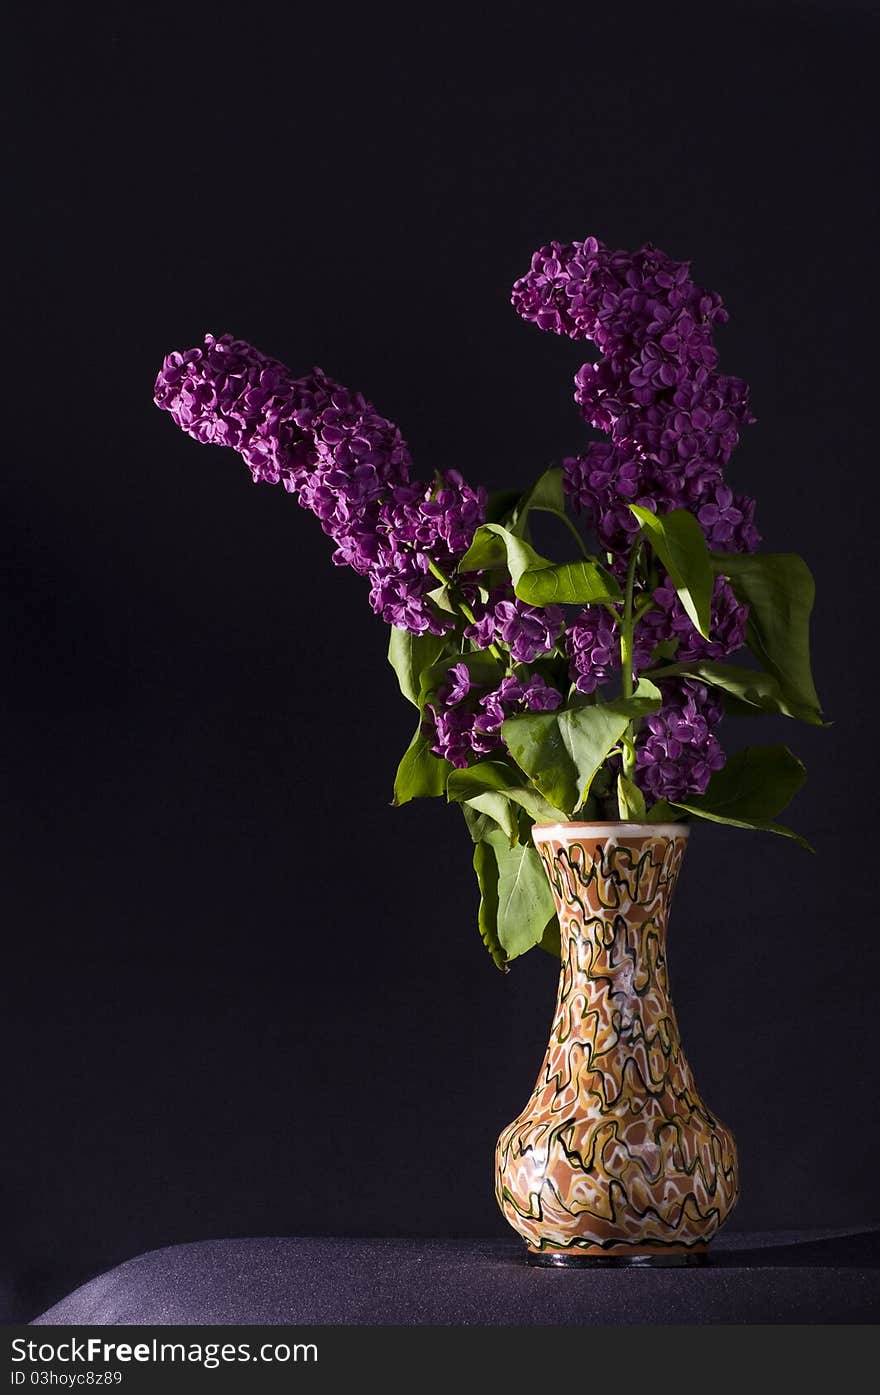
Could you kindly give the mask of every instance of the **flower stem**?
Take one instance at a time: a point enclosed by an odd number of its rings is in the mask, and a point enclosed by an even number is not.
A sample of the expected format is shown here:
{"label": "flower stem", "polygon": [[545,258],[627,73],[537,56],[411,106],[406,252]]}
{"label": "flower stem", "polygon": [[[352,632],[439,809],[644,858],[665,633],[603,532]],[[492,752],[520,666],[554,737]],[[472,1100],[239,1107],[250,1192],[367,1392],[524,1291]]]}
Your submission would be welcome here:
{"label": "flower stem", "polygon": [[[478,623],[471,607],[457,591],[451,580],[432,559],[427,558],[429,569],[434,577],[449,590],[450,596],[466,620],[473,624]],[[488,647],[490,653],[499,661],[503,661],[503,657],[499,649],[493,642]]]}
{"label": "flower stem", "polygon": [[[634,625],[633,601],[636,571],[641,548],[641,536],[637,536],[629,558],[626,578],[623,615],[620,632],[622,679],[622,689],[624,700],[633,696],[633,659]],[[622,765],[624,777],[632,781],[635,767],[636,757],[634,737],[634,724],[631,719],[622,738],[623,754]]]}

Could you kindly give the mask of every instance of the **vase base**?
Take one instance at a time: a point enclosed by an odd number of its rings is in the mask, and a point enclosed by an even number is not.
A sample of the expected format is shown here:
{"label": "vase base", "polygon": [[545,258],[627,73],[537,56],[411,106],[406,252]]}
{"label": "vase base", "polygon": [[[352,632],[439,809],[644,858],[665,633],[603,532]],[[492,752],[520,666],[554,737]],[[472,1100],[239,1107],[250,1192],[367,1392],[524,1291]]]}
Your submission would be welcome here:
{"label": "vase base", "polygon": [[603,1249],[595,1247],[537,1250],[527,1245],[527,1260],[530,1264],[541,1267],[593,1268],[600,1267],[680,1267],[705,1265],[708,1261],[708,1249],[706,1245],[689,1247],[681,1246],[643,1246],[639,1247],[620,1245]]}

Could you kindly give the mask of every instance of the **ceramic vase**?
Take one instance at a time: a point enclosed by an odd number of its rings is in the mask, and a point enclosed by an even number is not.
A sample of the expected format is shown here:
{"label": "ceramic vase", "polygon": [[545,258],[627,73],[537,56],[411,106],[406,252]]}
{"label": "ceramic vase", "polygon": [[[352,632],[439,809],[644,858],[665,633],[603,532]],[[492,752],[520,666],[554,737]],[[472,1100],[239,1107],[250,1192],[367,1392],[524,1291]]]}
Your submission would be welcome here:
{"label": "ceramic vase", "polygon": [[728,1217],[739,1193],[734,1136],[702,1102],[681,1044],[667,977],[666,928],[670,903],[687,844],[688,826],[676,824],[573,823],[534,827],[533,836],[553,892],[560,924],[561,968],[555,1016],[538,1082],[524,1111],[501,1133],[496,1150],[496,1195],[503,1214],[526,1243],[530,1260],[542,1264],[670,1264],[703,1262],[709,1241]]}

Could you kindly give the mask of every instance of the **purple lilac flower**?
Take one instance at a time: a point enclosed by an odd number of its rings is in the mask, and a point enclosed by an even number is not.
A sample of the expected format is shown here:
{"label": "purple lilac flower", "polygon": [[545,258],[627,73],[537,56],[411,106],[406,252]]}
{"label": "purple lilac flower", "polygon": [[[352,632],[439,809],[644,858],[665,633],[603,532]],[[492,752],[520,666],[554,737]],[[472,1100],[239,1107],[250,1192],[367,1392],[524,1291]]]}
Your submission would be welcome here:
{"label": "purple lilac flower", "polygon": [[664,701],[659,711],[646,718],[636,742],[636,769],[640,786],[651,800],[684,800],[688,795],[704,793],[713,773],[723,767],[726,758],[713,730],[722,716],[722,703],[705,685],[690,678],[663,685]]}
{"label": "purple lilac flower", "polygon": [[577,340],[590,339],[606,354],[643,343],[649,336],[659,343],[672,362],[691,356],[702,362],[710,346],[709,327],[727,318],[719,297],[701,290],[690,280],[688,263],[677,263],[649,243],[634,253],[610,250],[600,241],[591,237],[582,242],[548,244],[533,255],[530,271],[514,285],[513,303],[519,314],[542,328]]}
{"label": "purple lilac flower", "polygon": [[654,592],[654,598],[659,608],[650,610],[640,618],[635,627],[633,638],[633,670],[635,675],[648,668],[654,660],[655,651],[660,644],[670,641],[672,637],[672,605],[678,598],[673,590],[673,603],[667,608],[664,600],[657,597],[666,597],[663,587]]}
{"label": "purple lilac flower", "polygon": [[467,687],[463,677],[449,678],[437,693],[436,701],[428,706],[429,724],[433,726],[431,750],[458,768],[466,767],[473,759],[503,748],[501,727],[506,718],[520,711],[551,711],[562,705],[562,694],[537,674],[523,680],[510,675],[495,689],[476,699],[465,664],[454,666],[450,675],[463,668],[467,679]]}
{"label": "purple lilac flower", "polygon": [[590,519],[602,550],[614,554],[626,553],[639,528],[639,524],[628,505],[638,503],[656,510],[656,501],[644,488],[644,471],[640,461],[631,454],[607,442],[591,442],[582,456],[566,458],[562,463],[566,492],[576,507]]}
{"label": "purple lilac flower", "polygon": [[383,509],[381,519],[389,535],[431,553],[438,562],[450,562],[465,553],[476,529],[485,521],[487,497],[484,487],[473,490],[456,470],[450,470],[433,485],[414,484],[395,487]]}
{"label": "purple lilac flower", "polygon": [[478,603],[473,607],[475,622],[467,627],[464,632],[466,638],[472,642],[478,649],[487,649],[495,641],[497,630],[495,608],[501,601],[507,599],[513,594],[511,586],[492,592],[486,603]]}
{"label": "purple lilac flower", "polygon": [[710,549],[718,551],[739,552],[750,552],[755,550],[761,541],[753,522],[754,517],[755,501],[748,496],[734,494],[725,484],[718,484],[709,499],[698,508],[697,516],[705,532]]}
{"label": "purple lilac flower", "polygon": [[[374,533],[378,519],[378,505],[391,488],[402,485],[408,480],[410,460],[408,451],[397,427],[379,415],[360,394],[339,388],[334,391],[328,404],[312,423],[317,462],[305,477],[292,483],[302,505],[317,515],[325,531],[341,546]],[[350,549],[351,565],[355,565],[360,552]],[[355,567],[366,572],[368,567]]]}
{"label": "purple lilac flower", "polygon": [[443,633],[452,623],[448,615],[436,613],[427,594],[439,584],[428,563],[432,562],[445,572],[451,571],[469,546],[476,528],[485,520],[487,496],[484,488],[472,489],[457,471],[448,471],[434,487],[417,484],[397,486],[380,509],[374,533],[361,546],[361,554],[371,581],[371,605],[388,623],[417,632]]}
{"label": "purple lilac flower", "polygon": [[749,395],[747,385],[740,379],[700,368],[678,384],[674,393],[659,402],[654,411],[621,416],[620,436],[632,435],[647,455],[664,469],[672,469],[682,462],[698,459],[722,466],[727,463],[738,443],[742,427],[753,420],[748,407]]}
{"label": "purple lilac flower", "polygon": [[560,606],[534,607],[514,597],[510,587],[493,593],[488,602],[477,608],[477,621],[466,629],[465,635],[483,649],[499,640],[508,646],[514,659],[518,662],[527,664],[554,648],[565,625],[564,612]]}
{"label": "purple lilac flower", "polygon": [[754,500],[730,494],[721,473],[737,444],[743,426],[753,421],[745,382],[717,372],[717,352],[712,341],[714,326],[728,318],[719,297],[698,287],[690,278],[688,263],[676,262],[650,244],[633,253],[611,251],[595,238],[578,243],[552,243],[535,253],[529,273],[514,284],[512,300],[517,312],[543,329],[579,340],[592,339],[603,356],[581,366],[575,377],[575,399],[588,423],[609,435],[610,442],[592,443],[583,455],[563,462],[567,494],[587,516],[603,549],[615,555],[626,550],[637,528],[628,507],[635,501],[660,512],[687,507],[699,517],[711,546],[736,551],[755,550],[760,540],[754,525]]}
{"label": "purple lilac flower", "polygon": [[578,691],[587,694],[594,692],[598,685],[605,683],[620,666],[620,652],[618,628],[613,616],[603,607],[591,606],[585,608],[567,628],[565,642],[570,661],[570,675]]}
{"label": "purple lilac flower", "polygon": [[474,754],[473,736],[474,712],[467,708],[452,706],[432,705],[426,711],[430,713],[429,726],[433,725],[431,750],[435,755],[445,758],[456,768],[465,768],[470,764]]}
{"label": "purple lilac flower", "polygon": [[436,611],[429,600],[429,592],[437,586],[436,580],[430,572],[425,554],[397,546],[393,538],[384,538],[377,542],[378,556],[375,564],[369,569],[370,591],[369,596],[372,609],[388,623],[417,634],[424,633],[443,634],[451,627],[452,616]]}
{"label": "purple lilac flower", "polygon": [[662,642],[678,640],[674,658],[676,662],[689,662],[703,659],[720,660],[743,648],[749,607],[739,603],[727,579],[719,576],[714,583],[711,611],[710,637],[707,641],[693,625],[668,577],[652,594],[656,609],[648,611],[639,621],[634,632],[633,666],[635,674],[648,667],[655,649]]}
{"label": "purple lilac flower", "polygon": [[318,369],[295,381],[283,364],[228,334],[217,337],[207,333],[203,347],[167,354],[156,382],[154,400],[161,409],[169,412],[180,428],[200,442],[228,446],[242,453],[256,481],[297,483],[316,460],[310,426],[315,415],[327,405],[337,386]]}
{"label": "purple lilac flower", "polygon": [[500,745],[500,729],[505,719],[518,711],[530,711],[543,712],[555,710],[562,704],[562,694],[546,682],[541,675],[533,675],[523,680],[513,676],[506,677],[497,689],[481,698],[479,704],[481,711],[474,719],[474,749],[481,754],[486,754]]}
{"label": "purple lilac flower", "polygon": [[167,355],[156,383],[155,402],[198,441],[230,446],[243,456],[255,480],[281,484],[318,517],[323,528],[336,544],[333,560],[369,578],[371,605],[387,622],[417,632],[443,633],[452,621],[435,610],[427,594],[437,585],[428,563],[450,570],[468,547],[476,528],[485,520],[486,491],[471,489],[457,471],[450,471],[433,486],[410,481],[410,454],[397,426],[380,415],[364,397],[331,381],[319,369],[296,381],[283,365],[242,340],[207,334],[204,347]]}
{"label": "purple lilac flower", "polygon": [[448,671],[447,678],[447,684],[445,688],[447,702],[451,705],[456,705],[462,702],[467,696],[473,685],[469,670],[466,663],[462,662],[452,666]]}
{"label": "purple lilac flower", "polygon": [[725,578],[720,577],[715,580],[708,640],[704,639],[690,621],[676,595],[677,607],[673,607],[672,631],[679,641],[675,659],[681,663],[699,659],[720,660],[743,648],[749,612],[748,606],[739,603],[731,586]]}

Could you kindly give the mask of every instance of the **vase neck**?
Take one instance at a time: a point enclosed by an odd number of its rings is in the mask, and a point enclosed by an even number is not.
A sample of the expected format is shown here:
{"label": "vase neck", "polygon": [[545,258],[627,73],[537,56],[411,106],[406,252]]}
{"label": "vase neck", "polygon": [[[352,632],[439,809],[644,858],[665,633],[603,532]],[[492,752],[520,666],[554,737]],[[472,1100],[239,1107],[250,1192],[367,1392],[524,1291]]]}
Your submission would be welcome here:
{"label": "vase neck", "polygon": [[551,887],[559,920],[563,965],[586,980],[600,980],[605,972],[613,971],[615,978],[627,979],[627,960],[637,977],[663,956],[669,907],[686,845],[685,832],[590,832],[561,829],[535,838]]}

